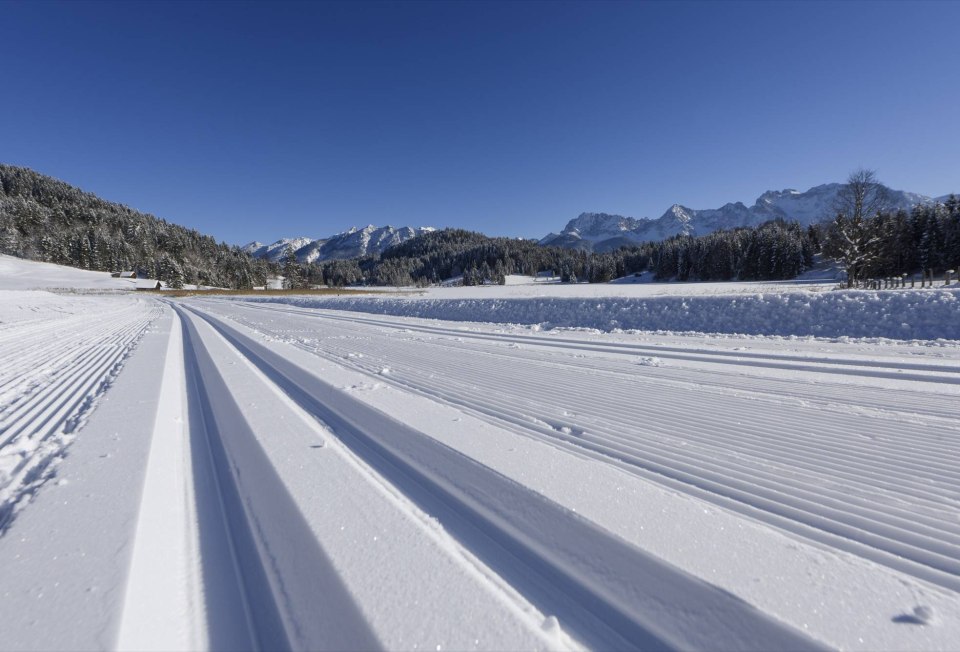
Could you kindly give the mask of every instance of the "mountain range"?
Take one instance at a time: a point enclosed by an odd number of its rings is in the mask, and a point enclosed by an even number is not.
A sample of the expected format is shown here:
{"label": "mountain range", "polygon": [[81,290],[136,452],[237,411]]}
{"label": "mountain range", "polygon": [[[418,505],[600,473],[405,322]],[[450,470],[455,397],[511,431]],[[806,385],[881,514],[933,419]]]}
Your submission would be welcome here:
{"label": "mountain range", "polygon": [[[803,192],[792,189],[764,192],[750,208],[741,202],[729,203],[717,209],[692,209],[676,203],[657,219],[627,217],[602,213],[583,213],[569,222],[560,233],[550,233],[538,242],[545,246],[555,246],[601,252],[614,250],[622,246],[645,241],[655,241],[682,234],[697,236],[723,229],[755,226],[776,218],[796,221],[805,226],[832,218],[838,194],[844,184],[832,183],[817,186]],[[891,210],[909,209],[916,205],[945,201],[948,196],[933,198],[910,192],[888,189]]]}
{"label": "mountain range", "polygon": [[271,244],[264,244],[255,241],[243,246],[242,250],[257,258],[261,258],[281,263],[288,248],[293,249],[298,262],[305,263],[322,262],[332,260],[358,258],[369,254],[382,253],[388,248],[424,233],[433,231],[433,227],[396,227],[388,226],[378,227],[369,225],[362,228],[355,227],[341,233],[326,238],[312,239],[307,237],[293,238],[283,238]]}
{"label": "mountain range", "polygon": [[[728,203],[716,209],[693,209],[676,203],[658,218],[636,218],[604,213],[585,212],[570,221],[560,233],[551,233],[538,241],[540,245],[600,252],[612,251],[622,246],[664,239],[681,234],[694,236],[703,235],[719,230],[756,226],[777,218],[797,222],[805,226],[832,218],[838,195],[844,184],[830,183],[813,187],[803,192],[793,189],[764,192],[750,207],[741,202]],[[379,227],[368,225],[325,238],[283,238],[271,244],[251,242],[241,249],[257,258],[281,262],[288,248],[293,248],[298,262],[307,263],[356,258],[371,254],[383,253],[387,248],[434,229],[430,227]],[[887,188],[890,210],[909,209],[918,204],[927,204],[946,201],[948,195],[934,198],[919,194]]]}

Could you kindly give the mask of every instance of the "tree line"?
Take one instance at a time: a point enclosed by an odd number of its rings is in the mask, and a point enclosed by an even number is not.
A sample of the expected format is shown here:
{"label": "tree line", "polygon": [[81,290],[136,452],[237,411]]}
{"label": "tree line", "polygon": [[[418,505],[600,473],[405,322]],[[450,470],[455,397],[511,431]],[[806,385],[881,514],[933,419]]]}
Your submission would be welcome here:
{"label": "tree line", "polygon": [[915,206],[911,211],[885,209],[885,189],[868,170],[852,174],[840,195],[833,220],[806,228],[779,219],[754,227],[719,231],[698,237],[677,236],[661,241],[640,243],[602,254],[537,244],[534,240],[490,237],[461,229],[434,231],[403,242],[380,255],[310,264],[298,263],[291,250],[279,266],[192,230],[102,199],[32,170],[0,164],[0,253],[98,271],[132,270],[175,287],[188,283],[241,289],[264,285],[269,274],[283,273],[287,287],[371,285],[386,286],[427,286],[458,277],[464,285],[502,284],[509,274],[535,275],[548,270],[566,282],[600,283],[639,273],[650,273],[656,280],[706,281],[791,279],[809,269],[817,252],[841,262],[852,285],[862,278],[892,276],[923,270],[960,269],[960,200],[953,196],[943,204]]}
{"label": "tree line", "polygon": [[886,187],[878,182],[872,170],[858,170],[851,174],[838,199],[833,221],[817,226],[815,236],[825,255],[838,261],[844,266],[849,288],[871,278],[881,278],[954,269],[960,269],[960,199],[952,195],[943,203],[915,205],[912,210],[889,210]]}
{"label": "tree line", "polygon": [[815,252],[814,239],[815,233],[796,224],[777,220],[755,227],[715,232],[701,237],[677,236],[663,241],[642,243],[606,253],[591,253],[579,250],[539,245],[533,240],[488,237],[482,234],[459,229],[448,229],[424,234],[388,249],[382,255],[350,260],[329,261],[314,265],[297,265],[292,257],[288,257],[283,269],[304,284],[323,284],[335,287],[362,284],[391,286],[428,285],[459,277],[464,285],[503,284],[508,274],[535,275],[549,270],[563,281],[601,283],[633,274],[649,272],[658,280],[675,279],[685,281],[789,279],[811,266]]}
{"label": "tree line", "polygon": [[272,268],[268,262],[254,259],[237,247],[215,242],[214,238],[116,203],[108,202],[63,182],[25,168],[0,164],[0,252],[19,257],[98,271],[135,271],[141,276],[163,280],[173,287],[193,284],[240,289],[264,284]]}

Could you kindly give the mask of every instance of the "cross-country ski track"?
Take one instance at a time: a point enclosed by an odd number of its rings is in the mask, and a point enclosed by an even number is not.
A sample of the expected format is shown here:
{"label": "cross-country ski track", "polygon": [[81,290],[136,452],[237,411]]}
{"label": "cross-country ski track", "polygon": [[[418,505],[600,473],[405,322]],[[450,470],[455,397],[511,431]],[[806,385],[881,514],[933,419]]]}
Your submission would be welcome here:
{"label": "cross-country ski track", "polygon": [[886,342],[614,334],[436,321],[221,298],[177,300],[109,297],[94,317],[80,311],[0,324],[0,351],[9,363],[0,370],[3,505],[0,547],[1,649],[666,649],[671,650],[952,649],[960,629],[960,347]]}

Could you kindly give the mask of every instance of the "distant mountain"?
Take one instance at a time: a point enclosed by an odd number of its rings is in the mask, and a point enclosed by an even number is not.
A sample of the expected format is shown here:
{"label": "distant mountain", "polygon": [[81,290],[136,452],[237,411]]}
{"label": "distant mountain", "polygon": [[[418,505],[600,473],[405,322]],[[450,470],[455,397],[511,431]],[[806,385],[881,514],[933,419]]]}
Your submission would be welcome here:
{"label": "distant mountain", "polygon": [[315,241],[305,237],[303,238],[283,238],[271,244],[263,244],[257,241],[249,243],[241,247],[241,249],[255,258],[266,259],[272,262],[280,262],[282,259],[288,247],[292,247],[295,251]]}
{"label": "distant mountain", "polygon": [[388,248],[425,233],[434,231],[433,227],[402,227],[396,228],[391,226],[377,227],[370,225],[362,228],[354,227],[347,231],[330,237],[313,240],[309,238],[284,238],[268,245],[253,241],[241,248],[254,257],[267,259],[273,262],[281,262],[288,247],[293,249],[299,262],[304,263],[323,262],[329,260],[342,260],[362,257],[369,254],[382,253]]}
{"label": "distant mountain", "polygon": [[[796,221],[805,226],[831,218],[841,184],[833,183],[814,187],[804,192],[791,189],[764,192],[750,208],[741,202],[729,203],[717,209],[692,209],[675,203],[658,219],[643,218],[639,219],[603,213],[584,213],[569,222],[561,233],[552,233],[540,240],[540,244],[598,252],[611,251],[628,244],[647,241],[656,241],[680,234],[691,235],[702,235],[723,229],[755,226],[776,218]],[[945,201],[948,196],[932,198],[919,194],[889,189],[892,209],[909,209],[916,205]]]}

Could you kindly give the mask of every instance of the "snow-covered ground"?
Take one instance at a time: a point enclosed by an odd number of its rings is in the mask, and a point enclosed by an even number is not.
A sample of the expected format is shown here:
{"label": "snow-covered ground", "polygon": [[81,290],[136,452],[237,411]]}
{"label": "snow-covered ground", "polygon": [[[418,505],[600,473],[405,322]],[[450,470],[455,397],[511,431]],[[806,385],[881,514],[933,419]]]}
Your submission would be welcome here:
{"label": "snow-covered ground", "polygon": [[520,324],[546,328],[587,328],[607,332],[634,331],[659,331],[832,338],[884,338],[900,340],[960,340],[960,322],[955,318],[960,304],[960,284],[923,289],[887,291],[831,290],[836,284],[815,280],[802,281],[738,283],[617,283],[605,284],[513,283],[503,286],[437,287],[418,293],[405,292],[386,295],[320,296],[276,298],[251,296],[243,300],[270,303],[280,302],[303,307],[461,321]]}
{"label": "snow-covered ground", "polygon": [[104,394],[151,321],[162,312],[155,302],[135,298],[65,297],[45,292],[0,290],[0,459],[0,532],[4,529],[39,486],[52,476],[66,449],[99,399]]}
{"label": "snow-covered ground", "polygon": [[156,279],[113,278],[110,273],[84,270],[48,263],[26,260],[0,254],[0,290],[62,290],[66,289],[94,291],[110,291],[144,289],[153,289],[157,283]]}
{"label": "snow-covered ground", "polygon": [[[944,315],[955,305],[955,290],[877,293],[828,292],[823,284],[654,284],[433,289],[420,296],[248,300],[213,296],[177,301],[138,296],[92,296],[6,290],[0,277],[0,434],[6,517],[0,544],[1,649],[580,649],[955,649],[960,627],[960,344]],[[935,341],[921,331],[855,340],[859,321],[904,310],[897,319],[940,329]],[[651,313],[660,301],[674,321],[656,332],[602,322],[616,305],[620,322]],[[785,337],[780,322],[830,323],[830,338]],[[739,330],[724,327],[712,305],[752,303]],[[545,310],[562,303],[566,324],[516,307],[524,301]],[[790,320],[766,322],[778,306]],[[459,321],[428,319],[434,309]]]}

